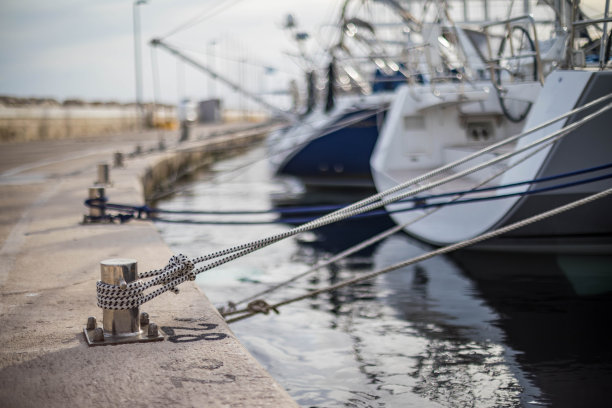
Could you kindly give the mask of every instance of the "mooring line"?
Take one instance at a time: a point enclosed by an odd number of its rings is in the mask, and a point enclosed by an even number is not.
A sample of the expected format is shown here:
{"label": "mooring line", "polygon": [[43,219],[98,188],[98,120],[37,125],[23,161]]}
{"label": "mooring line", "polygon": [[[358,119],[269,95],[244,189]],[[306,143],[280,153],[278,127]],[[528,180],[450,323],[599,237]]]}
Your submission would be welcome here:
{"label": "mooring line", "polygon": [[437,249],[390,266],[355,278],[346,280],[339,283],[270,305],[266,302],[262,300],[257,300],[257,308],[249,311],[243,315],[226,320],[227,323],[233,323],[260,313],[266,314],[271,310],[277,311],[279,307],[322,294],[340,289],[375,277],[428,259],[438,255],[449,253],[504,234],[542,220],[576,208],[612,194],[612,188],[603,191],[573,202],[522,220],[504,227],[489,232],[470,239],[466,240]]}
{"label": "mooring line", "polygon": [[[442,209],[444,207],[436,207],[415,217],[403,224],[397,225],[358,244],[341,252],[328,260],[318,264],[303,272],[287,280],[255,294],[236,302],[229,301],[226,306],[220,307],[219,310],[223,317],[236,314],[241,314],[249,311],[249,308],[241,309],[237,309],[238,306],[280,289],[322,268],[347,257],[388,237],[421,220]],[[555,142],[557,140],[551,140],[513,163],[508,167],[501,170],[473,186],[472,190],[476,190],[506,173],[510,169],[515,167],[537,154]],[[452,200],[459,200],[464,194],[457,194]]]}
{"label": "mooring line", "polygon": [[[566,135],[571,131],[611,108],[612,103],[567,126],[511,152],[506,153],[465,170],[385,199],[385,196],[396,193],[409,186],[442,173],[468,161],[484,152],[491,151],[491,147],[487,148],[423,175],[410,180],[383,192],[288,231],[257,240],[238,245],[189,260],[183,260],[184,256],[173,257],[168,265],[161,269],[147,272],[147,276],[157,276],[145,284],[147,288],[155,284],[165,284],[162,288],[146,295],[140,290],[138,297],[141,304],[168,290],[176,290],[177,285],[189,279],[194,280],[196,275],[219,266],[291,236],[358,215],[395,202],[470,174],[524,152],[550,141]],[[108,296],[98,293],[98,302],[113,304],[111,309],[122,309],[132,307],[128,303],[132,304],[135,299],[116,293]],[[539,126],[521,134],[496,144],[493,146],[501,146],[509,140],[515,140],[544,125]],[[194,270],[194,265],[209,260],[213,261]],[[134,286],[142,284],[134,282]]]}
{"label": "mooring line", "polygon": [[[412,207],[378,210],[374,210],[347,218],[351,220],[384,216],[399,213],[421,210],[429,208],[439,208],[456,205],[498,200],[515,197],[521,197],[559,190],[612,178],[612,173],[556,185],[519,192],[462,199],[433,202],[426,202],[426,198],[415,199]],[[158,222],[191,225],[243,226],[256,225],[287,224],[301,224],[313,221],[317,219],[312,217],[306,218],[280,218],[272,220],[209,220],[177,219],[148,216],[144,220]],[[459,191],[453,193],[454,196],[459,195],[463,196],[482,191],[498,189],[492,186],[491,188]],[[122,224],[135,217],[128,214],[118,214],[118,219]],[[537,181],[529,182],[513,183],[510,187],[532,183],[537,183]],[[100,205],[99,208],[114,208],[110,205]],[[449,192],[439,196],[450,196]],[[508,188],[508,186],[500,186],[499,188]],[[395,204],[405,203],[404,200]],[[94,201],[99,199],[87,200]]]}
{"label": "mooring line", "polygon": [[[105,199],[87,199],[84,203],[89,207],[133,213],[138,213],[138,218],[142,218],[142,214],[146,214],[149,219],[164,221],[165,220],[149,216],[152,214],[200,215],[243,215],[288,214],[318,214],[340,209],[346,207],[348,204],[336,205],[319,205],[311,206],[279,207],[270,209],[254,210],[171,210],[152,207],[145,205],[131,205],[115,203],[110,203]],[[561,179],[612,168],[612,162],[605,164],[558,174],[529,180],[493,186],[435,194],[417,196],[398,201],[396,204],[412,202],[424,202],[433,199],[500,190]],[[507,171],[510,167],[502,169],[502,173]],[[168,222],[179,222],[181,221],[168,220]],[[583,182],[590,182],[588,178]],[[560,189],[566,185],[559,185]],[[505,197],[500,194],[496,197]],[[311,221],[311,219],[302,222]]]}
{"label": "mooring line", "polygon": [[[494,150],[544,128],[554,123],[590,108],[608,99],[612,98],[612,94],[608,94],[603,96],[583,105],[549,120],[543,123],[525,131],[519,134],[503,140],[470,155],[465,158],[434,170],[435,174],[429,173],[425,174],[423,180],[414,181],[414,179],[404,183],[405,187],[417,183],[426,179],[442,173],[468,161]],[[267,155],[260,159],[256,160],[243,166],[241,166],[236,170],[241,170],[267,158],[274,156],[272,155]],[[281,154],[296,147],[302,146],[310,142],[310,139],[303,143],[291,146],[287,149],[277,152],[273,155]],[[334,129],[334,131],[350,125],[359,121],[368,116],[364,115],[359,117],[354,121],[346,121],[343,126],[338,129]],[[318,136],[324,136],[332,131],[327,131]],[[385,110],[386,107],[375,112],[377,114]],[[217,177],[213,177],[211,181],[216,181]],[[229,172],[235,171],[235,168]]]}
{"label": "mooring line", "polygon": [[[428,208],[495,200],[521,196],[532,195],[599,181],[612,177],[612,173],[594,177],[526,191],[477,197],[458,200],[456,199],[438,202],[426,202],[432,198],[462,196],[481,192],[498,190],[525,185],[529,185],[601,170],[612,167],[612,163],[606,165],[598,166],[587,169],[526,181],[496,186],[451,192],[441,194],[415,197],[400,201],[395,204],[412,202],[413,206],[409,207],[372,211],[354,216],[349,219],[355,219],[375,217],[424,209]],[[107,203],[105,199],[89,199],[85,201],[86,206],[108,210],[124,211],[128,214],[119,214],[115,216],[105,215],[105,217],[114,217],[123,224],[133,218],[142,219],[142,214],[147,214],[145,220],[157,222],[199,225],[259,225],[282,224],[301,224],[315,220],[317,218],[280,218],[272,220],[217,220],[170,219],[150,215],[157,213],[156,209],[145,206],[131,206],[111,203]],[[221,211],[163,211],[159,213],[165,214],[210,215],[254,215],[273,214],[275,210],[225,212]],[[319,207],[303,207],[291,208],[279,214],[304,213],[316,213],[326,206]],[[507,172],[508,168],[504,168],[501,173]]]}

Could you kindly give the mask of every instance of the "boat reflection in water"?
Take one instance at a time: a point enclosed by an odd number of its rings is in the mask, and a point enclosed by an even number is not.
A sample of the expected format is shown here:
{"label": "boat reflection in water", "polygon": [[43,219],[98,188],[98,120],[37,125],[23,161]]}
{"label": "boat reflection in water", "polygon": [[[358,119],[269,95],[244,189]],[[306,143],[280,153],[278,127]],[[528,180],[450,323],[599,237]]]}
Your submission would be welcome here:
{"label": "boat reflection in water", "polygon": [[[514,406],[608,406],[607,384],[612,380],[612,361],[604,330],[610,325],[611,293],[584,292],[589,283],[571,284],[571,265],[583,274],[609,269],[610,257],[576,258],[463,251],[450,257],[437,257],[337,291],[280,308],[280,314],[260,315],[231,325],[236,336],[301,406],[339,407],[350,406],[370,407],[437,406],[469,407]],[[215,305],[238,300],[303,272],[313,264],[389,227],[392,221],[381,217],[348,221],[281,242],[198,276],[197,282]],[[190,193],[175,196],[161,205],[171,209],[236,208],[237,204],[247,202],[251,208],[271,208],[270,193],[278,188],[263,162],[221,184],[204,180],[193,182]],[[431,249],[400,232],[374,247],[327,267],[265,298],[270,304],[410,258]],[[212,226],[169,224],[156,224],[172,250],[193,256],[290,229],[287,225]],[[220,167],[244,164],[262,152],[256,150],[244,156],[221,162]],[[342,196],[334,202],[348,202],[355,198]]]}
{"label": "boat reflection in water", "polygon": [[[351,315],[351,324],[345,324],[344,329],[353,333],[355,356],[374,383],[384,384],[408,374],[399,367],[409,368],[411,391],[443,404],[451,402],[453,406],[523,406],[540,405],[560,407],[607,405],[606,385],[612,378],[612,358],[606,334],[610,321],[609,312],[612,306],[612,255],[515,254],[465,250],[454,254],[449,258],[442,257],[394,272],[377,280],[331,294],[328,299],[329,311],[339,315]],[[357,265],[372,265],[367,270],[377,269],[425,252],[428,248],[399,232],[375,248],[368,264],[361,253]],[[323,245],[336,251],[357,243],[350,233],[343,234],[327,226],[327,230],[319,231],[318,250]],[[426,352],[413,355],[399,344],[415,336],[424,339]],[[335,267],[329,271],[327,284],[336,283],[344,267]],[[374,303],[381,301],[393,309],[396,320],[380,312],[383,307]],[[392,338],[406,332],[410,333],[406,339]],[[373,222],[369,221],[372,234],[377,232]],[[390,367],[399,368],[396,372],[388,371]],[[357,270],[348,260],[350,270]]]}
{"label": "boat reflection in water", "polygon": [[452,257],[473,280],[482,298],[499,314],[494,324],[503,330],[507,346],[521,353],[516,357],[521,367],[533,380],[550,406],[607,406],[606,390],[612,378],[612,357],[607,334],[607,329],[612,321],[609,312],[612,308],[612,255],[501,254],[492,252],[476,252],[464,251]]}

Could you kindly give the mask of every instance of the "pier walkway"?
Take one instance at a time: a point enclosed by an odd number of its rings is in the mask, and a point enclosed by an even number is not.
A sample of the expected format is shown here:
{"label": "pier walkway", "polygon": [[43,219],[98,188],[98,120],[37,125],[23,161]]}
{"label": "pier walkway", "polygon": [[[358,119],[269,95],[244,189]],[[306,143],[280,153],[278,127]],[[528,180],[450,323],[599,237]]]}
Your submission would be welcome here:
{"label": "pier walkway", "polygon": [[[83,139],[0,144],[0,405],[4,407],[126,406],[225,407],[292,407],[297,405],[242,346],[204,295],[193,282],[182,283],[180,295],[165,293],[139,308],[169,334],[163,342],[96,347],[87,347],[83,333],[88,316],[94,316],[101,322],[103,313],[96,305],[96,281],[100,279],[100,261],[111,258],[135,258],[140,272],[165,266],[172,254],[151,223],[135,221],[125,224],[80,224],[87,210],[82,203],[97,177],[96,166],[102,161],[112,164],[113,152],[131,153],[138,144],[145,153],[126,159],[124,168],[111,168],[111,184],[106,193],[116,202],[134,203],[143,202],[143,176],[154,174],[158,163],[175,159],[181,154],[172,146],[178,138],[177,133],[144,132]],[[213,141],[217,146],[246,143],[252,140],[235,133],[184,143],[179,148],[203,152]],[[224,131],[224,127],[195,128],[193,134]],[[166,151],[156,151],[161,135],[169,147]]]}

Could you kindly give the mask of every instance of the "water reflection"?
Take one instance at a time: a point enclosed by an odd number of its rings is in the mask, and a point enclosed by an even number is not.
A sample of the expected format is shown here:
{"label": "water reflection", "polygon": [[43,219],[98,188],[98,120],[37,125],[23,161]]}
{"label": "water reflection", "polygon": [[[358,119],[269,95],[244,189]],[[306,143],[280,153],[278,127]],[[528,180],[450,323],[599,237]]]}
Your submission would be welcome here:
{"label": "water reflection", "polygon": [[[610,353],[603,331],[609,323],[610,295],[577,296],[566,274],[559,273],[576,259],[534,259],[489,253],[479,254],[466,251],[451,258],[437,257],[357,285],[351,286],[282,308],[280,315],[259,316],[236,323],[231,327],[246,347],[302,406],[337,407],[360,407],[449,406],[456,407],[583,406],[604,406],[607,400],[605,385],[612,379]],[[387,217],[340,223],[297,238],[284,241],[198,277],[198,282],[214,304],[242,298],[304,271],[317,262],[393,225]],[[238,203],[247,203],[252,208],[270,208],[272,193],[278,193],[278,185],[270,179],[264,163],[224,183],[194,181],[191,193],[176,195],[161,205],[173,209],[236,208]],[[324,268],[265,300],[278,301],[401,261],[430,249],[399,232],[375,246]],[[192,226],[157,224],[165,239],[177,251],[193,256],[285,230],[290,226]],[[222,163],[228,167],[252,160],[254,153]],[[350,198],[342,195],[334,200],[344,202]],[[604,259],[593,264],[606,265]]]}
{"label": "water reflection", "polygon": [[[499,314],[495,324],[503,329],[506,343],[513,348],[522,351],[517,360],[544,394],[550,406],[608,406],[609,402],[605,384],[609,384],[612,377],[612,354],[607,336],[607,329],[611,324],[612,297],[608,280],[612,271],[612,256],[582,255],[523,254],[519,256],[510,256],[506,254],[469,252],[457,253],[454,258],[474,280],[482,296]],[[607,278],[601,279],[601,268],[608,270]],[[571,270],[567,264],[568,260],[572,261]],[[578,280],[576,273],[582,273]]]}

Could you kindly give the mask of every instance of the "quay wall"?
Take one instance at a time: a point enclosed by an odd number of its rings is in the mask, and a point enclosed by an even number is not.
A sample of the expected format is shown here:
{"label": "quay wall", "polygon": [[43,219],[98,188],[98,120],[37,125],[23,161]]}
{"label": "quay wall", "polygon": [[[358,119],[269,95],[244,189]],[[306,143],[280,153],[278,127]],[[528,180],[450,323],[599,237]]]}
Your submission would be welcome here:
{"label": "quay wall", "polygon": [[[178,129],[177,107],[169,105],[144,104],[142,117],[136,104],[103,103],[89,103],[78,101],[60,103],[54,100],[23,100],[15,98],[0,97],[0,142],[19,142],[45,140],[77,139],[135,131],[145,128],[154,128],[170,130]],[[221,121],[225,123],[249,122],[254,123],[265,121],[270,117],[265,112],[224,109],[221,113]]]}
{"label": "quay wall", "polygon": [[6,106],[0,105],[0,142],[18,142],[40,140],[52,140],[81,138],[137,130],[145,125],[151,126],[153,116],[159,126],[172,127],[175,122],[176,111],[174,107],[161,106],[154,109],[149,106],[145,107],[144,115],[146,123],[141,122],[138,106],[132,105],[65,105],[44,104],[40,105]]}
{"label": "quay wall", "polygon": [[144,197],[146,201],[153,201],[165,193],[172,190],[172,186],[180,179],[191,174],[200,169],[211,165],[216,161],[239,153],[265,139],[270,127],[262,127],[237,132],[226,138],[216,138],[205,143],[194,142],[163,157],[147,168],[141,178]]}

